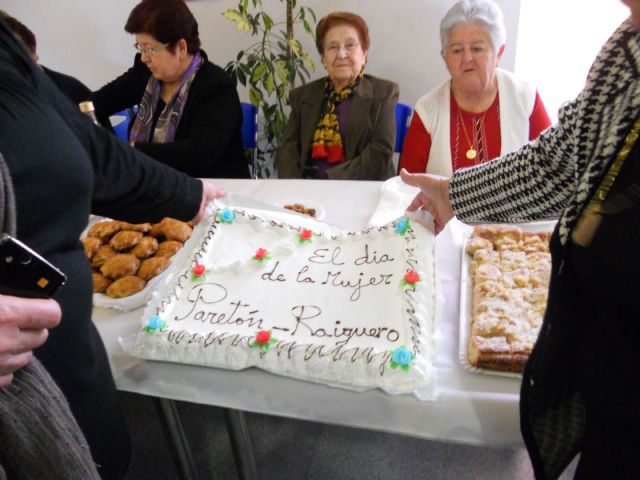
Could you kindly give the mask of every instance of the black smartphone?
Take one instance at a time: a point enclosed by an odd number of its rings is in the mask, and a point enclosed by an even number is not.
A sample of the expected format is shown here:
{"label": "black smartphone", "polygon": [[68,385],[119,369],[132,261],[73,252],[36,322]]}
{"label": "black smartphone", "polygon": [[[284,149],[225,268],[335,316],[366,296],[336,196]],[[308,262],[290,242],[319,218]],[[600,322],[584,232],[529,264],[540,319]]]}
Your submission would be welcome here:
{"label": "black smartphone", "polygon": [[56,290],[66,281],[66,275],[36,252],[20,241],[8,234],[0,234],[0,293],[10,295],[24,297],[46,298],[51,297]]}

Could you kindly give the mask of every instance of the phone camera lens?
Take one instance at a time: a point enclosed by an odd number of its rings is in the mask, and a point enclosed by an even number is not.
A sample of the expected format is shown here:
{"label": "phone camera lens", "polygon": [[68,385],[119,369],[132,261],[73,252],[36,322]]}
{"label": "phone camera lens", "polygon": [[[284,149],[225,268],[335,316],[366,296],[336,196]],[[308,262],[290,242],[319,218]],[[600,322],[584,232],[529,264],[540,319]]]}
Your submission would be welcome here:
{"label": "phone camera lens", "polygon": [[30,255],[26,254],[21,254],[19,257],[19,262],[23,265],[27,265],[31,263],[32,259],[32,258]]}

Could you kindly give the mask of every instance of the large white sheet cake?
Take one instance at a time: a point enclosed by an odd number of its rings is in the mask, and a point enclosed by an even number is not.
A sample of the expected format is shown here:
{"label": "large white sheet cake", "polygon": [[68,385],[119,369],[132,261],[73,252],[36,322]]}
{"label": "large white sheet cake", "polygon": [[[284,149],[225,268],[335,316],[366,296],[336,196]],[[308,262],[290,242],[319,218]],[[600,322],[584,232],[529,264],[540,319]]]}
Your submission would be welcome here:
{"label": "large white sheet cake", "polygon": [[184,268],[169,275],[145,309],[140,330],[127,349],[142,358],[233,369],[241,369],[254,366],[274,373],[351,389],[380,388],[389,393],[407,393],[433,384],[435,377],[433,362],[436,349],[435,335],[442,302],[436,270],[433,233],[414,218],[405,217],[385,225],[360,232],[342,232],[333,227],[304,228],[304,219],[295,215],[272,216],[267,212],[242,207],[226,206],[215,211]]}

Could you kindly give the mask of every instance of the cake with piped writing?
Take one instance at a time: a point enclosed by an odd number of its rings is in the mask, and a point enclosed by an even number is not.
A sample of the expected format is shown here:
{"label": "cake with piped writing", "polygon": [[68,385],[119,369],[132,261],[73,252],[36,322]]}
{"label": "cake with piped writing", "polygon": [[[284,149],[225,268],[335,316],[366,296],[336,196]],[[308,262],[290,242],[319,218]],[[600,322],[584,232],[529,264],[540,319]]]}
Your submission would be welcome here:
{"label": "cake with piped writing", "polygon": [[408,393],[434,382],[435,334],[442,303],[435,264],[433,232],[407,216],[389,224],[359,232],[322,232],[267,217],[249,209],[226,207],[217,210],[185,267],[172,274],[148,304],[141,322],[141,327],[130,350],[141,358],[232,369],[257,367],[274,373],[356,390],[380,388],[389,393]]}

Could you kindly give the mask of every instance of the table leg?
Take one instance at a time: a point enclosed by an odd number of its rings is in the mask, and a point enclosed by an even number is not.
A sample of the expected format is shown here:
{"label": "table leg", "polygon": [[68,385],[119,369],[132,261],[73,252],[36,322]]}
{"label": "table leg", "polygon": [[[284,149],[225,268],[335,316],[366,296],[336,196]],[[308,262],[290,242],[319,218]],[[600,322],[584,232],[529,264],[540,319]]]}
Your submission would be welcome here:
{"label": "table leg", "polygon": [[223,408],[228,432],[230,437],[231,445],[240,480],[257,480],[258,478],[254,454],[251,443],[244,413],[243,411],[229,408]]}
{"label": "table leg", "polygon": [[175,401],[170,399],[154,397],[154,402],[156,406],[164,433],[175,465],[182,480],[197,480],[197,474],[191,451],[188,444],[181,420],[176,407]]}

